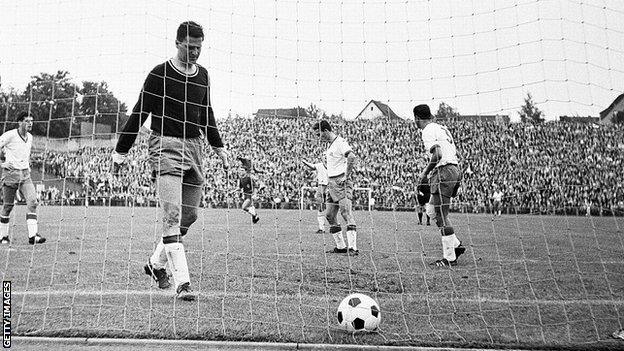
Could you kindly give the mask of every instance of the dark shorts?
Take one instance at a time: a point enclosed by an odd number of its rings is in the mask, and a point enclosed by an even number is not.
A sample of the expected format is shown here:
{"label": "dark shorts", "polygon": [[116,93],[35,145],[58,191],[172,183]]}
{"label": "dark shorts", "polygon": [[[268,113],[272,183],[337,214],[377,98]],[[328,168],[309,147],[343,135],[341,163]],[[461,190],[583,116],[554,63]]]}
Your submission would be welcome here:
{"label": "dark shorts", "polygon": [[442,196],[451,198],[456,196],[459,188],[461,178],[461,174],[457,165],[449,164],[434,169],[431,173],[431,177],[429,179],[431,194],[439,194]]}
{"label": "dark shorts", "polygon": [[201,138],[192,138],[186,139],[164,136],[159,136],[152,134],[149,139],[149,161],[155,176],[166,175],[170,175],[182,177],[184,184],[199,185],[203,185],[205,181],[204,173],[202,165],[202,161],[204,154],[204,146],[205,144]]}
{"label": "dark shorts", "polygon": [[353,198],[353,185],[351,181],[347,180],[340,184],[336,183],[342,176],[336,177],[330,177],[327,188],[328,197],[327,200],[328,203],[337,203],[343,199],[346,198],[350,200]]}

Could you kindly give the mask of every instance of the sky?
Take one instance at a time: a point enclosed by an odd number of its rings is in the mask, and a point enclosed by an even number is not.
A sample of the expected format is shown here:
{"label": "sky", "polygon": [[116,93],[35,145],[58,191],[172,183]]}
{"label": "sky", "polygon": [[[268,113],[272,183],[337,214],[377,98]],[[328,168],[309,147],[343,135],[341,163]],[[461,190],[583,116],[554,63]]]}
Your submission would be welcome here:
{"label": "sky", "polygon": [[148,71],[175,54],[175,32],[181,21],[193,20],[203,25],[206,36],[199,63],[207,68],[211,77],[213,106],[218,117],[252,114],[259,109],[316,105],[329,113],[342,113],[345,118],[354,118],[371,99],[387,103],[400,116],[410,119],[413,105],[427,103],[435,110],[442,101],[463,114],[504,114],[514,119],[528,92],[549,120],[562,115],[596,116],[624,91],[624,0],[342,0],[230,0],[226,1],[164,0],[107,1],[51,0],[0,0],[0,77],[3,91],[12,87],[22,91],[32,75],[67,70],[78,85],[82,81],[106,81],[114,94],[132,108]]}

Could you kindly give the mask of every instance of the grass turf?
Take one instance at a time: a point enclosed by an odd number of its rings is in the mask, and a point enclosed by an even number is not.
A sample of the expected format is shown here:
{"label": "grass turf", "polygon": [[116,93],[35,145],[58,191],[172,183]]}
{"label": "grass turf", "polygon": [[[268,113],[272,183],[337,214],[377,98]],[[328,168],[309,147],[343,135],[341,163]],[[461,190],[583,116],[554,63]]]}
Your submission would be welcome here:
{"label": "grass turf", "polygon": [[[13,213],[10,246],[0,246],[0,276],[12,282],[12,333],[22,335],[210,339],[359,344],[542,348],[616,348],[624,345],[609,336],[624,325],[624,257],[623,218],[608,217],[505,216],[492,222],[487,215],[451,214],[451,220],[467,251],[454,268],[431,268],[428,264],[442,255],[439,233],[433,226],[418,226],[415,212],[357,212],[359,257],[324,253],[334,247],[330,234],[316,235],[316,215],[314,211],[260,210],[261,222],[252,226],[250,216],[236,209],[204,209],[184,240],[193,284],[199,298],[194,302],[176,301],[173,290],[159,290],[142,269],[159,236],[160,218],[155,208],[61,207],[40,207],[40,233],[48,238],[46,245],[28,246],[24,207],[19,205]],[[382,321],[379,333],[353,334],[338,330],[335,311],[340,301],[352,291],[371,295],[381,305]]]}

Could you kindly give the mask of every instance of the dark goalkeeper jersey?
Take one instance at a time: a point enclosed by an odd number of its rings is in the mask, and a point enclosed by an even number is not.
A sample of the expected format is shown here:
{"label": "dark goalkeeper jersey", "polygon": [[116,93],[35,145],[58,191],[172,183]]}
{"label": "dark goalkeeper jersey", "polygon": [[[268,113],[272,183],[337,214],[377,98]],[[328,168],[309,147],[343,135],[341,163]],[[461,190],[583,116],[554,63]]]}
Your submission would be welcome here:
{"label": "dark goalkeeper jersey", "polygon": [[171,62],[168,61],[155,67],[149,74],[144,83],[139,99],[121,133],[115,150],[120,153],[127,153],[136,139],[139,130],[151,112],[152,116],[150,129],[157,135],[184,138],[197,138],[203,133],[211,145],[215,147],[224,147],[217,128],[210,100],[210,83],[207,70],[198,64],[196,74],[185,75],[174,67]]}

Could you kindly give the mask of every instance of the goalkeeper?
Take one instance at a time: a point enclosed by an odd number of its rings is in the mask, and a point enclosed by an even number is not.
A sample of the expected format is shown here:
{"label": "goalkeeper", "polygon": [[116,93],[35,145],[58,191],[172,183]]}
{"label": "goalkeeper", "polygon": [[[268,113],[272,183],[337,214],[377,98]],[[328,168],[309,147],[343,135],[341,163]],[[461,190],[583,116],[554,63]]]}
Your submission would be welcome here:
{"label": "goalkeeper", "polygon": [[194,300],[196,296],[190,285],[190,277],[185,250],[182,240],[198,217],[198,208],[203,195],[205,177],[202,162],[205,157],[205,139],[222,159],[224,168],[229,167],[228,159],[215,120],[210,97],[210,82],[207,70],[196,62],[201,52],[204,35],[202,27],[195,22],[187,21],[178,26],[175,44],[178,52],[173,58],[155,67],[146,78],[140,97],[122,131],[113,154],[113,162],[118,165],[124,162],[127,153],[136,139],[139,129],[151,113],[151,134],[149,138],[149,161],[156,179],[157,194],[162,210],[162,237],[144,269],[147,274],[157,281],[160,288],[167,288],[170,284],[165,268],[168,262],[174,280],[177,297],[183,300]]}

